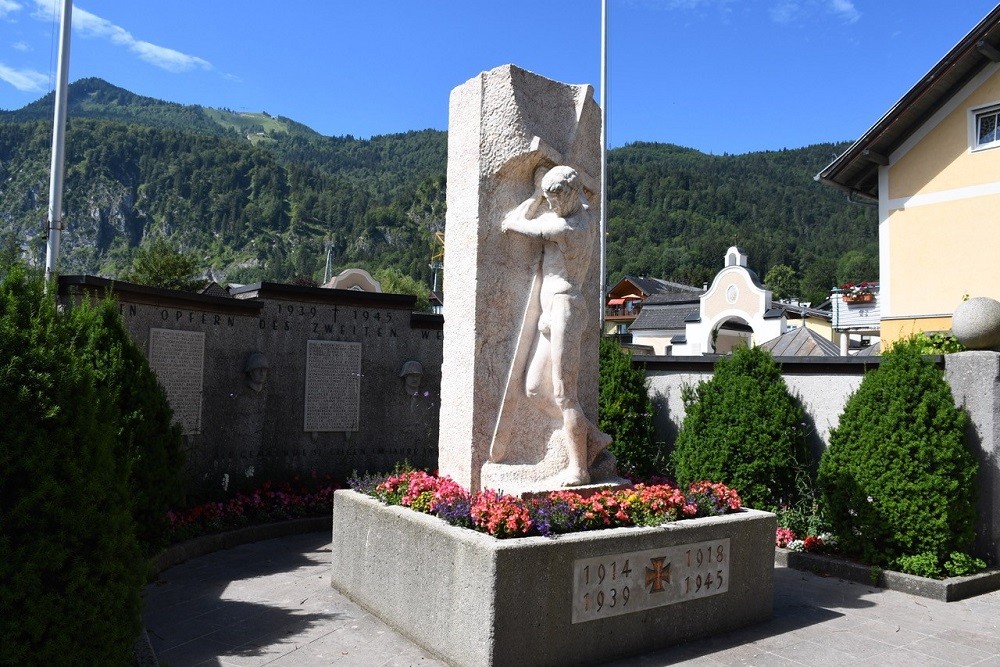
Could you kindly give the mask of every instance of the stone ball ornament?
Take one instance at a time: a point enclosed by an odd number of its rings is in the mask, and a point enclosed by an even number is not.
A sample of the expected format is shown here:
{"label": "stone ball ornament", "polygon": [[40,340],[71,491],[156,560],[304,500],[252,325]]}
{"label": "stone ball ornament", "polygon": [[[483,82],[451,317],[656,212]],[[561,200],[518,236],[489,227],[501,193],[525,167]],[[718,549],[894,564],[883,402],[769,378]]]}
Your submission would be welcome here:
{"label": "stone ball ornament", "polygon": [[952,333],[964,346],[971,350],[985,350],[1000,349],[1000,301],[989,297],[973,297],[962,302],[954,311],[952,321]]}

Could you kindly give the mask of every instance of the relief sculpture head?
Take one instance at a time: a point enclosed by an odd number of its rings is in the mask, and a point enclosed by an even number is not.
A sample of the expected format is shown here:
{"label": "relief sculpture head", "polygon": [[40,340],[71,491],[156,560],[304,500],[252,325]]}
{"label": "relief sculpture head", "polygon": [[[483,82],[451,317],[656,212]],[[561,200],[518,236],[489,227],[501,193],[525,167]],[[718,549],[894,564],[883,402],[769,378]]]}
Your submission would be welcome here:
{"label": "relief sculpture head", "polygon": [[248,387],[255,392],[260,392],[263,388],[267,378],[269,365],[265,355],[259,352],[253,352],[248,357],[244,371],[247,378],[246,382]]}

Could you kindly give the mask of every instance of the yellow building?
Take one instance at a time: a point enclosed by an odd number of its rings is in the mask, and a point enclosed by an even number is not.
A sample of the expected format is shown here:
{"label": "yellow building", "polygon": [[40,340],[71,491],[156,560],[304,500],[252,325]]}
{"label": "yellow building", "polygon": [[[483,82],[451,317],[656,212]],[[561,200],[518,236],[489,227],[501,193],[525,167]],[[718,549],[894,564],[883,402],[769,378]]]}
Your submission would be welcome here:
{"label": "yellow building", "polygon": [[919,331],[949,331],[952,313],[965,295],[1000,298],[1000,105],[1000,9],[999,5],[948,53],[864,135],[816,177],[849,192],[851,196],[878,201],[879,214],[881,335],[884,345]]}

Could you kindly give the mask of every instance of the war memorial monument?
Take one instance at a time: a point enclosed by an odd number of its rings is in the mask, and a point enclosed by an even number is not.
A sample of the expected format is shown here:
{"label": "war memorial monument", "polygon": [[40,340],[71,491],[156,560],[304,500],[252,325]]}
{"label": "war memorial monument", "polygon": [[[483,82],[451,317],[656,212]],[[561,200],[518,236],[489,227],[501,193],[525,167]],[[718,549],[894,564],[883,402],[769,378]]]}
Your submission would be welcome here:
{"label": "war memorial monument", "polygon": [[[596,215],[600,115],[589,85],[563,85],[508,64],[476,76],[451,92],[449,121],[447,242],[448,312],[445,320],[438,469],[470,490],[491,489],[518,494],[619,483],[607,437],[597,429],[599,271]],[[418,643],[456,665],[551,665],[595,663],[737,628],[769,618],[772,612],[774,515],[754,510],[645,528],[620,528],[542,537],[499,539],[351,491],[338,491],[333,508],[332,585]]]}

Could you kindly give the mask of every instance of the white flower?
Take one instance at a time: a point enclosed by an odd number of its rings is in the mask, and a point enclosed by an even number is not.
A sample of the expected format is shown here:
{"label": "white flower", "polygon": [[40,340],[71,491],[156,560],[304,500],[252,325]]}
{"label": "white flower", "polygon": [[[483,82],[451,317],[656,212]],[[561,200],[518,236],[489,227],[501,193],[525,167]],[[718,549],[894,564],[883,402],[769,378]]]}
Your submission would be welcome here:
{"label": "white flower", "polygon": [[793,551],[800,552],[804,550],[804,541],[800,539],[796,539],[788,543],[786,549]]}
{"label": "white flower", "polygon": [[222,482],[222,486],[225,492],[228,490],[229,480],[229,475],[230,474],[226,473],[223,475]]}
{"label": "white flower", "polygon": [[245,476],[249,479],[253,477],[255,473],[255,469],[254,466],[251,466],[247,468],[245,472]]}

